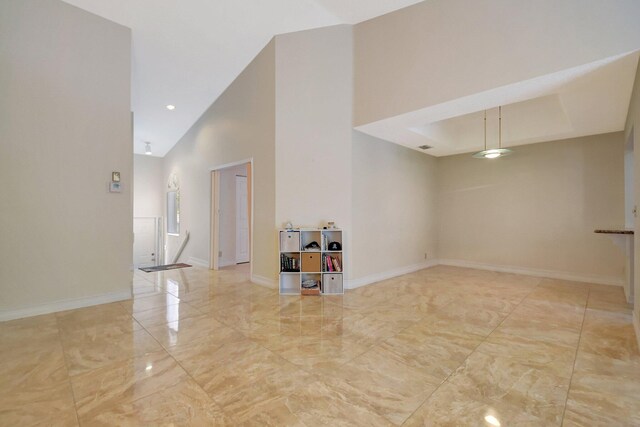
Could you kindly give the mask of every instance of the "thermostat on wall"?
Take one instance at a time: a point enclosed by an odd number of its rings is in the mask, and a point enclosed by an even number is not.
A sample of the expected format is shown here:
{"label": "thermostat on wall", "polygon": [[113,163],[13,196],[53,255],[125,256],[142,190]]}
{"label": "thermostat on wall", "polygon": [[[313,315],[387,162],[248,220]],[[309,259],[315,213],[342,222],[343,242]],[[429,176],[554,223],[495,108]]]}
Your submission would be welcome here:
{"label": "thermostat on wall", "polygon": [[121,191],[121,183],[119,182],[111,182],[109,186],[109,191],[113,193],[120,193]]}

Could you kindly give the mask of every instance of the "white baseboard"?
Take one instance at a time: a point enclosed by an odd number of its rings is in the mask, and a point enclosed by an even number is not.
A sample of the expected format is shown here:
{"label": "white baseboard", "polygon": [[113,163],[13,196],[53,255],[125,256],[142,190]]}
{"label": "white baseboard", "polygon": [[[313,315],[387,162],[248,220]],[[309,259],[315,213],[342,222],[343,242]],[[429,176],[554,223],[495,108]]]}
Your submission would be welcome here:
{"label": "white baseboard", "polygon": [[274,289],[277,289],[278,287],[277,281],[270,279],[266,277],[254,274],[251,277],[251,282],[261,286],[263,286]]}
{"label": "white baseboard", "polygon": [[410,273],[437,265],[437,260],[429,260],[424,262],[416,264],[405,266],[366,276],[361,278],[348,280],[344,289],[353,289],[395,277]]}
{"label": "white baseboard", "polygon": [[0,310],[0,321],[5,321],[46,314],[62,311],[87,307],[95,305],[104,304],[119,301],[128,300],[132,298],[132,294],[131,290],[122,291],[94,296],[62,300],[37,305],[33,306],[10,310]]}
{"label": "white baseboard", "polygon": [[633,324],[638,345],[639,349],[640,347],[640,318],[638,315],[639,310],[636,307],[633,312],[632,321],[633,319]]}
{"label": "white baseboard", "polygon": [[201,267],[209,269],[209,261],[208,261],[194,257],[189,257],[187,261],[187,263],[191,264],[195,266]]}
{"label": "white baseboard", "polygon": [[462,260],[444,259],[440,259],[436,261],[440,265],[444,265],[502,272],[532,276],[588,283],[617,286],[623,286],[625,281],[621,278],[592,275],[582,275],[566,272],[518,267],[495,265],[475,262]]}

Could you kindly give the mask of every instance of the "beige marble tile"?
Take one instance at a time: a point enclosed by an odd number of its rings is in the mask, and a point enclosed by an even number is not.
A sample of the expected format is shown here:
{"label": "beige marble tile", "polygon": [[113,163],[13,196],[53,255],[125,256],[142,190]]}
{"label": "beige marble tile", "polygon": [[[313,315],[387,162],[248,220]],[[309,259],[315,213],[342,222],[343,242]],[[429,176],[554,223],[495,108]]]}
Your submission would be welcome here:
{"label": "beige marble tile", "polygon": [[78,414],[81,420],[91,418],[118,405],[132,402],[150,395],[160,390],[169,388],[183,381],[188,377],[186,373],[168,353],[161,351],[115,363],[72,377],[71,382]]}
{"label": "beige marble tile", "polygon": [[558,425],[539,418],[530,413],[501,401],[495,402],[488,400],[484,400],[479,396],[473,396],[462,389],[446,382],[408,418],[402,426],[415,427],[421,426],[472,427],[496,427],[496,420],[500,426],[517,426],[534,427]]}
{"label": "beige marble tile", "polygon": [[570,380],[559,376],[551,369],[540,368],[539,364],[506,357],[499,357],[474,351],[465,362],[448,380],[450,384],[458,388],[474,398],[497,407],[501,405],[519,408],[523,412],[543,420],[550,425],[559,425],[562,420],[562,415],[567,395]]}
{"label": "beige marble tile", "polygon": [[571,346],[577,346],[580,336],[580,329],[573,326],[567,326],[560,323],[555,323],[522,316],[510,316],[504,320],[495,331],[496,334],[527,337],[539,341],[564,344]]}
{"label": "beige marble tile", "polygon": [[132,288],[132,293],[135,298],[140,298],[148,296],[161,295],[168,293],[161,287],[156,285],[145,280],[138,279],[137,282],[135,279]]}
{"label": "beige marble tile", "polygon": [[60,337],[63,343],[70,343],[75,341],[80,342],[80,341],[89,342],[111,339],[126,334],[131,334],[144,328],[128,313],[126,316],[115,320],[105,321],[104,323],[88,322],[87,324],[71,325],[67,328],[60,330]]}
{"label": "beige marble tile", "polygon": [[325,376],[325,381],[340,393],[344,395],[347,402],[362,402],[397,425],[401,423],[418,408],[423,401],[433,392],[444,378],[434,383],[432,376],[419,367],[413,366],[408,364],[385,347],[375,347],[337,369],[334,373]]}
{"label": "beige marble tile", "polygon": [[528,295],[526,299],[533,300],[542,301],[560,304],[580,306],[582,307],[586,306],[588,295],[588,285],[584,284],[585,285],[578,284],[567,287],[563,287],[559,284],[555,284],[552,286],[545,287],[542,283]]}
{"label": "beige marble tile", "polygon": [[23,347],[11,350],[4,349],[0,355],[0,390],[11,390],[24,389],[32,391],[46,389],[66,381],[68,376],[61,344],[57,341],[48,341],[44,343],[40,342],[27,344]]}
{"label": "beige marble tile", "polygon": [[78,426],[71,389],[67,380],[65,380],[46,388],[30,389],[31,388],[6,389],[2,386],[0,397],[0,425],[5,426]]}
{"label": "beige marble tile", "polygon": [[206,347],[202,346],[186,347],[177,350],[172,353],[185,369],[224,411],[230,414],[238,421],[243,422],[256,417],[256,408],[262,408],[266,411],[275,411],[273,416],[276,420],[282,416],[281,398],[290,395],[296,388],[309,382],[310,375],[266,349],[245,339],[241,342],[231,343],[218,347]]}
{"label": "beige marble tile", "polygon": [[307,383],[300,387],[287,398],[287,406],[305,426],[386,426],[395,425],[379,413],[363,399],[355,399],[345,394],[345,385],[336,385],[324,380],[315,380]]}
{"label": "beige marble tile", "polygon": [[138,330],[133,332],[107,336],[97,336],[80,333],[63,338],[63,345],[70,376],[106,366],[112,363],[129,359],[162,350],[162,348],[155,339],[144,330]]}
{"label": "beige marble tile", "polygon": [[509,319],[516,319],[526,321],[537,321],[549,325],[549,327],[559,327],[571,329],[578,331],[581,329],[585,311],[585,307],[578,305],[557,303],[541,300],[536,300],[526,299],[509,314]]}
{"label": "beige marble tile", "polygon": [[640,425],[640,361],[640,357],[630,360],[622,360],[583,352],[579,352],[568,398],[565,418],[574,425],[619,425],[623,426]]}
{"label": "beige marble tile", "polygon": [[162,306],[139,312],[133,314],[133,318],[145,328],[161,325],[178,321],[182,321],[189,318],[200,316],[203,314],[200,310],[184,302],[179,302],[181,303],[166,306]]}
{"label": "beige marble tile", "polygon": [[477,347],[477,352],[497,357],[503,357],[544,370],[548,370],[559,377],[570,379],[572,375],[576,352],[576,347],[562,342],[553,342],[522,336],[502,334],[499,329],[493,332],[482,344]]}
{"label": "beige marble tile", "polygon": [[310,371],[323,372],[331,372],[339,366],[351,360],[367,351],[370,347],[342,337],[313,337],[303,336],[299,337],[280,337],[261,344],[288,361]]}
{"label": "beige marble tile", "polygon": [[119,303],[121,307],[129,313],[137,313],[156,308],[179,304],[180,300],[170,293],[169,293],[155,295],[135,297],[131,300]]}
{"label": "beige marble tile", "polygon": [[622,287],[601,285],[589,285],[590,291],[587,306],[588,308],[608,311],[630,312],[633,308],[632,304],[627,303]]}
{"label": "beige marble tile", "polygon": [[192,345],[199,341],[206,344],[211,343],[216,346],[237,342],[245,340],[245,338],[242,334],[207,315],[201,315],[196,317],[192,317],[162,325],[152,327],[147,330],[164,348],[173,351],[183,347]]}
{"label": "beige marble tile", "polygon": [[218,407],[193,380],[185,380],[176,385],[135,401],[123,403],[109,408],[91,417],[81,419],[83,425],[100,426],[205,426],[232,426],[236,423]]}
{"label": "beige marble tile", "polygon": [[126,312],[122,307],[122,303],[112,303],[61,312],[56,314],[57,322],[61,332],[66,333],[71,333],[77,331],[94,327],[99,327],[108,324],[116,324],[121,323],[125,324],[131,319],[131,315]]}
{"label": "beige marble tile", "polygon": [[637,338],[632,323],[632,315],[625,313],[588,309],[586,313],[580,344],[580,351],[593,354],[621,360],[631,360],[640,358],[640,352],[638,346]]}
{"label": "beige marble tile", "polygon": [[452,373],[457,369],[482,341],[483,337],[462,331],[445,331],[433,328],[432,324],[420,322],[404,330],[395,336],[384,341],[380,346],[407,365],[420,369],[423,374],[428,376],[429,381],[433,384],[440,384]]}
{"label": "beige marble tile", "polygon": [[495,312],[483,310],[473,313],[464,313],[462,306],[449,305],[424,316],[421,322],[427,325],[434,330],[439,330],[445,332],[471,334],[486,337],[503,321],[505,315]]}
{"label": "beige marble tile", "polygon": [[58,334],[58,327],[55,314],[47,314],[49,315],[36,316],[28,318],[9,321],[4,322],[0,322],[0,350],[19,348],[27,344],[32,344],[41,341],[46,341],[57,338]]}
{"label": "beige marble tile", "polygon": [[215,272],[196,267],[152,274],[133,273],[134,300],[0,323],[0,425],[77,425],[77,413],[83,425],[259,425],[308,427],[318,425],[490,425],[485,418],[490,414],[504,425],[552,426],[637,425],[640,357],[634,337],[630,312],[620,288],[444,266],[437,266],[333,296],[319,297],[279,296],[277,291],[248,283],[248,269],[236,267]]}

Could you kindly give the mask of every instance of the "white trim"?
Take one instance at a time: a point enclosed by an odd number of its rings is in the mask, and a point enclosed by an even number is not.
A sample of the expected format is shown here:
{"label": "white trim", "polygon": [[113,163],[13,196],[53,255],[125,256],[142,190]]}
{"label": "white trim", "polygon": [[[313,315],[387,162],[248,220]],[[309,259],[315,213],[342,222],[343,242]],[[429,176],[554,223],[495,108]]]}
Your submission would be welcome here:
{"label": "white trim", "polygon": [[638,315],[638,310],[634,310],[633,313],[632,320],[635,332],[637,342],[639,347],[640,347],[640,319]]}
{"label": "white trim", "polygon": [[252,163],[253,161],[253,157],[252,157],[242,160],[238,161],[220,165],[209,168],[210,172],[218,170],[225,169],[233,167],[242,165],[248,163]]}
{"label": "white trim", "polygon": [[621,278],[593,275],[582,275],[573,273],[549,270],[537,269],[522,267],[517,267],[488,264],[462,260],[446,259],[440,259],[436,261],[440,265],[444,265],[485,270],[525,275],[537,277],[551,278],[556,279],[597,284],[617,286],[623,286],[625,281]]}
{"label": "white trim", "polygon": [[62,300],[11,310],[0,310],[0,321],[5,321],[68,310],[121,301],[132,299],[132,292],[130,288],[129,290],[104,294],[95,296],[84,297]]}
{"label": "white trim", "polygon": [[192,265],[209,269],[209,264],[210,263],[205,260],[194,257],[189,257],[187,261],[187,263],[192,264]]}
{"label": "white trim", "polygon": [[263,276],[252,274],[250,279],[252,283],[274,289],[278,289],[277,281],[268,278]]}
{"label": "white trim", "polygon": [[437,265],[437,260],[430,260],[421,263],[405,266],[359,278],[346,281],[344,289],[353,289],[381,281],[417,271]]}

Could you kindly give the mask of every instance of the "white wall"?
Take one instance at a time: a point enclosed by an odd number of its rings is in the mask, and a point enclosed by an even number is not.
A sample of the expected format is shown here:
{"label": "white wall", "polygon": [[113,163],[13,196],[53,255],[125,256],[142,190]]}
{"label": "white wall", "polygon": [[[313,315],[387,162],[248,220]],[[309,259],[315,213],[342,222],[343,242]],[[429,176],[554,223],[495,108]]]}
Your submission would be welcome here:
{"label": "white wall", "polygon": [[247,176],[247,164],[224,169],[220,171],[220,199],[219,235],[220,239],[219,244],[219,249],[222,254],[220,258],[220,266],[236,264],[236,175]]}
{"label": "white wall", "polygon": [[[131,297],[132,224],[132,150],[130,100],[130,31],[126,28],[56,0],[44,1],[3,0],[0,4],[0,139],[0,230],[0,320]],[[123,189],[121,193],[108,193],[111,171],[120,171]]]}
{"label": "white wall", "polygon": [[468,154],[439,158],[439,218],[438,257],[444,259],[558,272],[599,281],[621,283],[624,276],[624,254],[607,236],[594,234],[595,229],[622,225],[624,221],[624,177],[623,166],[624,138],[622,132],[529,145],[516,148],[511,156],[495,160],[475,159]]}
{"label": "white wall", "polygon": [[134,176],[133,202],[134,217],[163,217],[166,203],[166,190],[167,186],[163,174],[163,158],[144,155],[134,154],[133,172]]}
{"label": "white wall", "polygon": [[638,49],[640,30],[637,19],[640,14],[640,3],[636,0],[546,0],[524,1],[486,0],[481,1],[459,0],[429,0],[356,25],[354,32],[355,56],[355,84],[354,123],[360,125],[528,79]]}
{"label": "white wall", "polygon": [[352,181],[353,205],[353,268],[352,277],[356,284],[367,283],[389,272],[401,272],[425,266],[426,261],[432,261],[436,257],[437,235],[437,158],[354,131],[353,136]]}
{"label": "white wall", "polygon": [[[638,67],[625,128],[625,141],[633,138],[635,162],[634,167],[634,202],[636,206],[640,206],[640,66]],[[639,346],[640,344],[640,219],[637,214],[634,218],[634,246],[635,250],[634,269],[635,280],[634,281],[634,310],[633,319]]]}
{"label": "white wall", "polygon": [[[276,36],[276,227],[282,227],[289,219],[294,225],[316,227],[326,225],[327,221],[334,221],[337,226],[344,229],[347,276],[350,272],[351,191],[352,73],[352,27],[347,25],[331,27]],[[277,253],[273,261],[277,264]]]}
{"label": "white wall", "polygon": [[274,148],[275,126],[275,47],[272,41],[264,49],[212,105],[165,157],[163,182],[167,182],[169,175],[175,172],[180,182],[180,237],[168,236],[167,241],[169,260],[173,257],[187,230],[190,231],[191,238],[184,251],[181,259],[187,261],[191,258],[209,265],[210,255],[210,219],[211,185],[210,169],[248,159],[253,157],[254,207],[253,249],[252,267],[254,276],[267,280],[273,281],[277,275],[277,243],[275,229],[275,157]]}

